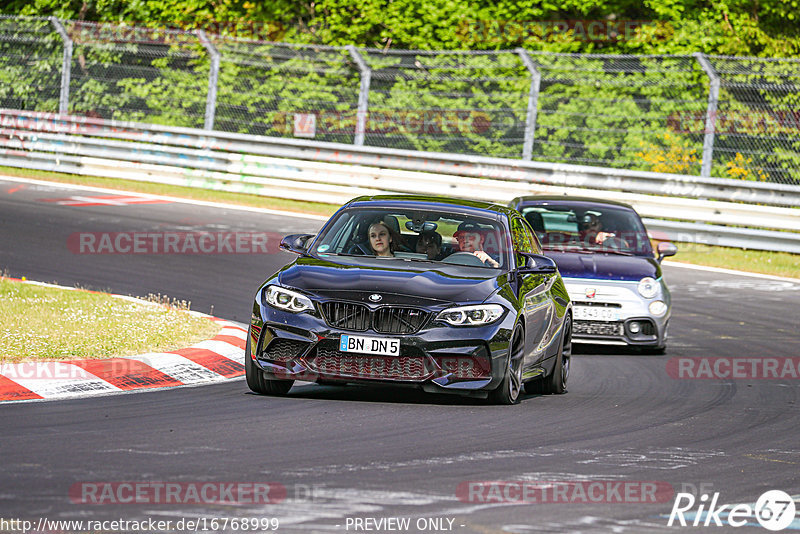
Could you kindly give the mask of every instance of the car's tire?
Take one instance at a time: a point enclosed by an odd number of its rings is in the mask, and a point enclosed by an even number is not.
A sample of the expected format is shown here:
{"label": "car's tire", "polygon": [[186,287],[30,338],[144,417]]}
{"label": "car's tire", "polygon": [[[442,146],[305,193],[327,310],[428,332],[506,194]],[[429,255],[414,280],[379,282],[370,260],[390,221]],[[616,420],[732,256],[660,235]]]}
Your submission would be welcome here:
{"label": "car's tire", "polygon": [[522,391],[522,373],[524,345],[524,332],[522,326],[518,325],[515,329],[509,348],[509,354],[504,374],[504,377],[499,387],[492,391],[489,396],[489,400],[494,404],[509,405],[517,404]]}
{"label": "car's tire", "polygon": [[247,385],[253,392],[264,395],[286,395],[293,385],[294,380],[276,380],[266,379],[263,372],[255,364],[250,354],[250,338],[248,333],[245,352],[245,372]]}
{"label": "car's tire", "polygon": [[542,393],[549,394],[562,394],[566,392],[566,387],[570,369],[572,349],[572,343],[571,339],[572,329],[572,322],[571,317],[568,313],[564,320],[564,324],[562,328],[562,334],[554,368],[551,374],[541,380]]}
{"label": "car's tire", "polygon": [[653,347],[643,347],[639,349],[640,353],[644,355],[661,355],[665,354],[666,350],[666,345],[658,347],[659,346]]}

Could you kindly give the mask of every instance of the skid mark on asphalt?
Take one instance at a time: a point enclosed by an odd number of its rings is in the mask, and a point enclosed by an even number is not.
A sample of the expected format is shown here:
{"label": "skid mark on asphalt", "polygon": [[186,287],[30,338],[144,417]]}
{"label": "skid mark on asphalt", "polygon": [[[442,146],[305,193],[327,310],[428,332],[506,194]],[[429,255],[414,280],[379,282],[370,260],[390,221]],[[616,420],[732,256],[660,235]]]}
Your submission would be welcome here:
{"label": "skid mark on asphalt", "polygon": [[623,449],[616,451],[577,449],[554,449],[550,448],[545,451],[522,451],[506,450],[424,458],[395,462],[372,462],[364,464],[338,464],[301,468],[284,472],[286,476],[332,475],[362,471],[390,471],[468,462],[482,462],[515,458],[545,458],[553,456],[584,456],[585,460],[575,460],[580,464],[594,464],[615,467],[631,467],[661,470],[672,470],[699,464],[711,458],[726,456],[723,451],[692,451],[680,448],[654,449],[646,452],[630,449]]}
{"label": "skid mark on asphalt", "polygon": [[598,464],[603,466],[620,467],[624,468],[629,467],[644,468],[660,470],[674,470],[700,464],[715,457],[724,457],[725,453],[721,451],[689,451],[678,448],[672,448],[663,450],[655,450],[647,453],[643,453],[630,449],[624,449],[612,452],[592,451],[592,458],[577,462],[581,464]]}

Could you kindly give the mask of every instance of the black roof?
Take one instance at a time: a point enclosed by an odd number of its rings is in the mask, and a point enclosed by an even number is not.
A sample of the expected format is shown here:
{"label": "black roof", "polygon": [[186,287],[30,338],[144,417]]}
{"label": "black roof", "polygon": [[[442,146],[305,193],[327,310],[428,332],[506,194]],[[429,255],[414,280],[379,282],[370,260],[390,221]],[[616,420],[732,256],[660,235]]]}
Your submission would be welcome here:
{"label": "black roof", "polygon": [[613,206],[630,210],[635,211],[631,205],[621,202],[610,200],[587,197],[559,195],[527,195],[518,197],[509,202],[509,206],[515,209],[519,209],[526,205],[538,204],[549,201],[558,202],[564,204],[575,204],[583,207],[600,206]]}
{"label": "black roof", "polygon": [[433,195],[415,195],[391,194],[389,195],[379,195],[363,196],[355,198],[346,203],[345,206],[361,204],[370,204],[396,207],[400,206],[411,209],[432,209],[443,205],[453,208],[459,208],[466,213],[490,212],[483,215],[495,215],[502,214],[509,217],[517,212],[513,207],[496,203]]}

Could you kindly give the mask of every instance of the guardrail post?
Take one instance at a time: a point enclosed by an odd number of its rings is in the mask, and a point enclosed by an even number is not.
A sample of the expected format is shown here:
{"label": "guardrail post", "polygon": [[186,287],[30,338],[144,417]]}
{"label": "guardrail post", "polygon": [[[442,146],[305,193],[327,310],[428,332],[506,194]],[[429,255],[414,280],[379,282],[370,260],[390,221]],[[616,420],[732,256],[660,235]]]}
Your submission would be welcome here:
{"label": "guardrail post", "polygon": [[354,138],[354,145],[362,146],[364,144],[368,106],[368,96],[371,79],[371,71],[356,48],[352,45],[347,45],[347,49],[351,57],[358,67],[361,75],[359,96],[358,101],[357,120]]}
{"label": "guardrail post", "polygon": [[214,128],[218,81],[220,61],[220,54],[208,38],[204,30],[199,29],[194,32],[208,53],[211,61],[208,83],[208,89],[204,125],[204,129],[209,130],[213,130]]}
{"label": "guardrail post", "polygon": [[52,15],[49,19],[63,41],[63,57],[61,73],[61,82],[59,104],[59,114],[67,114],[69,105],[69,93],[71,74],[71,64],[73,49],[73,42],[58,18]]}
{"label": "guardrail post", "polygon": [[701,177],[710,177],[713,158],[713,150],[715,138],[715,132],[720,85],[720,79],[716,71],[704,54],[699,52],[694,54],[710,81],[707,110],[705,124],[705,130],[702,160],[701,171]]}
{"label": "guardrail post", "polygon": [[523,160],[531,160],[535,135],[535,130],[537,118],[538,104],[538,98],[540,90],[541,75],[527,52],[524,48],[517,48],[516,51],[525,66],[530,73],[531,77],[531,85],[529,91],[523,149]]}

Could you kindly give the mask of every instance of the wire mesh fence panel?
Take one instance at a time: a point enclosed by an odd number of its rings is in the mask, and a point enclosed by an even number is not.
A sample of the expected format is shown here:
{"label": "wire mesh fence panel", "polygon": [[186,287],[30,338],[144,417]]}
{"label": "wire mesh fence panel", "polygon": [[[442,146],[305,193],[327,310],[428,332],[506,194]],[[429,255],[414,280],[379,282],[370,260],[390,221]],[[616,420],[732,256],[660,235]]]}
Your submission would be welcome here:
{"label": "wire mesh fence panel", "polygon": [[[220,60],[218,76],[212,70],[214,52],[194,33],[178,29],[62,21],[72,42],[68,111],[80,115],[282,137],[294,137],[345,143],[360,142],[358,104],[367,109],[362,141],[368,146],[516,158],[531,151],[534,160],[697,175],[710,166],[712,176],[800,185],[800,60],[710,56],[703,61],[693,56],[636,56],[505,51],[437,51],[368,49],[280,43],[242,38],[271,38],[274,28],[260,25],[226,36],[208,34]],[[53,21],[40,18],[0,16],[0,107],[51,112],[59,111],[65,45]],[[708,116],[712,76],[710,64],[721,81],[717,112]],[[532,81],[531,63],[541,77],[538,91]],[[209,97],[209,79],[216,80],[216,101]]]}
{"label": "wire mesh fence panel", "polygon": [[346,49],[339,47],[328,47],[280,44],[265,42],[217,38],[213,41],[221,56],[216,121],[216,129],[233,132],[284,137],[302,137],[323,141],[353,143],[360,79],[359,72]]}
{"label": "wire mesh fence panel", "polygon": [[49,112],[58,112],[64,47],[61,39],[51,22],[47,19],[0,16],[0,106],[5,108]]}
{"label": "wire mesh fence panel", "polygon": [[371,71],[368,118],[365,139],[366,145],[416,150],[475,154],[517,158],[522,155],[528,96],[531,78],[519,56],[513,52],[453,52],[387,51],[369,49],[361,51]]}
{"label": "wire mesh fence panel", "polygon": [[790,184],[800,184],[800,60],[783,60],[754,58],[710,57],[711,62],[721,78],[721,87],[715,137],[713,175],[757,181],[767,181]]}
{"label": "wire mesh fence panel", "polygon": [[664,172],[699,174],[703,145],[703,132],[686,131],[682,129],[683,117],[705,117],[709,81],[694,58],[665,56],[621,56],[531,53],[531,57],[541,74],[542,80],[533,158],[539,160]]}
{"label": "wire mesh fence panel", "polygon": [[138,121],[164,125],[190,127],[203,127],[208,87],[210,59],[194,33],[177,30],[78,22],[66,22],[65,27],[74,44],[70,93],[70,111],[75,114],[99,118]]}

